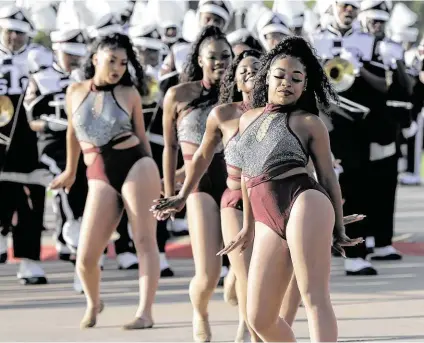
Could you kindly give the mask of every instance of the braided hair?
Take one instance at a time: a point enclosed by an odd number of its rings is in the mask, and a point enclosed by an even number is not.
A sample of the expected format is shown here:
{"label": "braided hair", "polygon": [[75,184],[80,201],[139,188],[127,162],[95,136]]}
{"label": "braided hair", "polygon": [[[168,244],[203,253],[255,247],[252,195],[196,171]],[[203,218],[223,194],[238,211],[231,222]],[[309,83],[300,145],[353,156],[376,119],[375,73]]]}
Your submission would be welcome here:
{"label": "braided hair", "polygon": [[266,84],[267,74],[274,62],[280,59],[288,56],[296,58],[304,65],[307,76],[307,84],[306,89],[298,101],[299,108],[314,114],[318,114],[318,104],[321,110],[325,112],[329,108],[331,99],[337,100],[338,96],[327,77],[316,55],[314,50],[306,40],[298,36],[287,36],[273,49],[263,56],[260,60],[261,66],[257,74],[252,96],[253,107],[256,108],[265,106],[268,100],[268,85]]}
{"label": "braided hair", "polygon": [[187,58],[183,71],[180,75],[179,80],[182,84],[184,82],[197,81],[202,80],[203,76],[203,71],[198,62],[198,58],[203,47],[213,40],[217,41],[222,40],[227,43],[233,57],[232,49],[230,44],[226,38],[225,34],[218,27],[214,26],[205,26],[201,32],[198,36],[196,40],[192,45],[191,50]]}
{"label": "braided hair", "polygon": [[123,49],[126,51],[129,63],[127,68],[124,74],[118,83],[125,86],[135,86],[141,96],[145,96],[149,93],[145,74],[142,67],[139,62],[135,51],[129,37],[126,35],[118,33],[113,33],[115,34],[100,37],[96,40],[95,40],[91,46],[91,51],[83,65],[84,74],[86,79],[91,79],[95,73],[95,66],[93,65],[92,58],[95,53],[101,49],[107,48],[112,49]]}
{"label": "braided hair", "polygon": [[242,93],[237,91],[236,72],[238,66],[242,60],[248,57],[253,57],[260,58],[262,52],[255,50],[245,50],[237,56],[229,66],[226,71],[224,75],[223,79],[221,83],[220,90],[219,103],[224,104],[242,101]]}

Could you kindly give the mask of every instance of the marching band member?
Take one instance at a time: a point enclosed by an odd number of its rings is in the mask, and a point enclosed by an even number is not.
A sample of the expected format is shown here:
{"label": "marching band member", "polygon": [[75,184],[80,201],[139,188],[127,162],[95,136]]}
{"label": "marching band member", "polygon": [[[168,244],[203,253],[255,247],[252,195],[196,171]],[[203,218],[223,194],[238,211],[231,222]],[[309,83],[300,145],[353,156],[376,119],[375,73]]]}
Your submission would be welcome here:
{"label": "marching band member", "polygon": [[292,35],[292,31],[288,28],[287,20],[282,14],[278,13],[268,10],[262,14],[258,20],[256,27],[258,38],[264,49],[264,50],[268,52],[274,48],[284,37]]}
{"label": "marching band member", "polygon": [[253,49],[253,50],[262,51],[263,49],[259,42],[255,39],[249,30],[245,28],[241,28],[232,32],[227,35],[227,40],[231,45],[235,56],[237,56],[243,52],[243,51]]}
{"label": "marching band member", "polygon": [[[130,270],[138,268],[138,260],[136,255],[135,246],[130,233],[131,229],[128,224],[128,218],[125,209],[121,219],[121,220],[117,227],[117,231],[119,235],[118,239],[114,241],[116,255],[118,267],[121,270]],[[97,39],[113,34],[118,33],[125,34],[124,28],[120,23],[120,21],[116,14],[111,12],[110,9],[103,13],[95,19],[94,23],[87,28],[88,37],[92,42]],[[102,257],[101,262],[102,266],[106,257],[107,249]],[[83,80],[83,77],[79,77],[79,80]],[[82,69],[78,71],[81,73]]]}
{"label": "marching band member", "polygon": [[[206,129],[202,143],[194,155],[192,162],[193,166],[189,171],[179,194],[168,198],[156,200],[159,204],[153,207],[154,215],[159,219],[171,213],[180,211],[185,205],[189,196],[193,191],[214,158],[215,151],[222,143],[225,147],[224,152],[227,165],[227,188],[222,196],[220,204],[222,236],[225,244],[242,229],[242,198],[240,186],[240,162],[235,146],[239,138],[238,131],[238,122],[241,115],[250,108],[250,95],[253,89],[255,77],[259,63],[260,51],[246,50],[236,57],[227,70],[220,89],[220,106],[215,107],[209,115],[206,125]],[[236,338],[236,342],[242,341],[244,333],[244,321],[247,321],[246,306],[247,276],[250,259],[251,251],[247,251],[243,256],[236,254],[230,254],[232,269],[236,279],[237,285],[236,289],[240,323]],[[259,339],[254,331],[249,329],[252,339],[255,343]],[[224,292],[224,299],[231,302],[230,296],[227,292],[227,286]]]}
{"label": "marching band member", "polygon": [[[343,171],[339,178],[344,203],[343,208],[346,213],[361,213],[366,214],[366,207],[364,201],[364,194],[368,194],[366,184],[363,180],[368,176],[366,171],[369,159],[369,144],[365,137],[365,125],[364,118],[369,109],[362,105],[369,97],[370,92],[375,92],[374,87],[385,86],[385,79],[379,79],[362,67],[362,61],[371,61],[374,45],[374,37],[367,33],[361,32],[360,24],[356,19],[359,8],[359,2],[350,0],[338,1],[332,0],[332,19],[330,23],[319,31],[311,35],[311,41],[320,58],[327,66],[329,77],[339,83],[341,104],[332,108],[330,139],[332,151],[336,159],[340,160]],[[365,244],[360,244],[356,246],[346,248],[346,257],[344,264],[346,275],[376,275],[377,271],[366,258],[367,253]],[[348,237],[367,237],[366,219],[348,226],[346,230]],[[341,75],[340,66],[331,64],[338,56],[352,65],[353,75],[346,75],[351,81],[346,84],[346,79]],[[381,104],[385,106],[385,99]],[[349,85],[353,80],[353,84]]]}
{"label": "marching band member", "polygon": [[33,50],[44,50],[44,48],[30,42],[30,37],[34,32],[34,27],[30,21],[28,13],[22,8],[12,5],[0,7],[0,57],[1,61],[0,72],[1,84],[0,90],[1,114],[2,118],[0,126],[1,132],[0,168],[0,193],[9,195],[1,197],[0,223],[1,227],[0,242],[0,261],[4,263],[7,258],[7,245],[6,236],[12,225],[13,214],[17,211],[17,223],[12,229],[14,256],[21,259],[17,278],[24,284],[43,284],[47,283],[44,271],[37,262],[40,258],[41,238],[43,226],[45,191],[43,184],[45,173],[39,165],[36,134],[30,129],[22,102],[27,88],[29,71],[28,62],[28,54]]}
{"label": "marching band member", "polygon": [[[294,342],[295,338],[291,327],[280,315],[281,306],[294,269],[298,287],[307,313],[311,342],[337,342],[337,323],[331,302],[329,285],[332,243],[340,251],[342,245],[356,245],[360,239],[349,239],[345,233],[341,194],[333,168],[328,131],[318,116],[318,106],[325,110],[329,105],[332,98],[336,96],[318,60],[307,42],[302,37],[287,37],[261,59],[261,65],[256,77],[253,93],[253,109],[244,113],[239,122],[240,137],[236,146],[241,159],[241,184],[243,196],[243,229],[217,255],[229,253],[235,249],[241,253],[254,242],[248,277],[247,310],[249,323],[264,342]],[[319,183],[309,175],[306,167],[310,157],[314,161],[317,172]]]}
{"label": "marching band member", "polygon": [[[160,106],[161,96],[158,86],[159,74],[159,69],[164,57],[167,53],[168,49],[167,45],[161,41],[159,33],[155,25],[147,23],[146,26],[142,24],[130,27],[128,33],[135,47],[138,51],[139,60],[145,71],[150,92],[149,96],[143,99],[143,111],[146,128],[146,132],[149,136],[153,158],[158,166],[162,178],[163,177],[162,166],[163,142],[162,117],[162,110]],[[165,253],[165,247],[166,243],[169,238],[169,234],[166,221],[157,221],[157,238],[160,255],[160,259],[161,277],[172,277],[174,273],[170,266]]]}
{"label": "marching band member", "polygon": [[[225,32],[231,20],[233,13],[231,5],[227,0],[201,0],[199,2],[196,17],[198,21],[198,29],[200,30],[204,27],[210,25],[215,25]],[[176,85],[178,82],[178,75],[182,73],[188,55],[190,51],[191,43],[187,42],[182,43],[177,43],[172,46],[170,52],[164,61],[161,67],[160,76],[161,88],[164,94],[172,86]]]}
{"label": "marching band member", "polygon": [[279,13],[286,17],[287,25],[294,35],[302,36],[304,35],[303,28],[305,20],[305,13],[307,9],[304,1],[275,0],[272,8],[273,12]]}
{"label": "marching band member", "polygon": [[118,33],[98,38],[93,46],[84,68],[87,80],[72,84],[68,89],[66,96],[68,121],[67,138],[67,161],[65,171],[51,182],[51,189],[65,188],[68,192],[74,183],[78,161],[82,150],[87,167],[88,193],[81,225],[81,235],[78,246],[77,269],[82,282],[87,302],[87,307],[85,315],[81,322],[81,328],[95,327],[97,315],[103,310],[103,303],[100,298],[100,271],[99,262],[103,251],[116,227],[125,208],[130,221],[139,264],[139,304],[134,320],[123,327],[128,330],[149,328],[153,327],[152,307],[160,276],[159,259],[156,238],[156,222],[149,214],[149,203],[160,195],[160,184],[159,173],[156,165],[151,157],[150,146],[145,131],[141,97],[147,94],[143,70],[137,59],[134,49],[128,36]]}
{"label": "marching band member", "polygon": [[385,26],[390,16],[390,8],[386,1],[376,0],[363,0],[361,4],[361,11],[359,15],[363,30],[372,34],[375,38],[373,57],[371,61],[364,64],[364,68],[377,77],[385,81],[386,85],[377,90],[369,89],[367,106],[372,109],[365,120],[370,150],[368,171],[366,181],[368,185],[367,196],[364,197],[368,207],[366,211],[368,229],[367,248],[375,248],[370,256],[372,260],[398,260],[402,257],[392,246],[396,192],[398,181],[399,137],[398,132],[410,126],[410,110],[412,106],[409,101],[412,93],[411,83],[405,69],[404,60],[404,53],[401,45],[394,42],[385,37]]}
{"label": "marching band member", "polygon": [[[232,49],[221,30],[215,26],[206,26],[193,44],[184,73],[189,80],[169,89],[165,96],[164,105],[163,127],[165,146],[163,156],[163,166],[165,193],[165,197],[175,196],[175,174],[177,166],[178,147],[180,146],[183,154],[185,169],[192,167],[192,158],[201,143],[206,127],[207,118],[211,110],[218,103],[219,85],[225,70],[232,61]],[[222,239],[219,208],[222,195],[226,187],[226,168],[222,153],[224,147],[220,146],[216,150],[210,166],[197,186],[189,196],[187,202],[187,213],[191,243],[195,265],[195,275],[190,284],[190,297],[193,307],[193,332],[194,340],[203,342],[211,340],[211,334],[208,316],[208,303],[220,278],[221,259],[216,257],[216,252],[222,244]]]}
{"label": "marching band member", "polygon": [[[179,81],[186,81],[185,77],[183,74],[184,66],[187,61],[188,55],[193,44],[189,42],[185,42],[183,43],[176,43],[172,45],[170,52],[162,63],[160,74],[160,87],[163,94],[166,94],[167,90],[172,86],[177,85]],[[200,0],[198,6],[198,8],[196,12],[197,28],[192,28],[200,30],[205,27],[210,25],[219,27],[224,32],[228,27],[233,15],[233,10],[231,4],[228,0]],[[226,256],[223,259],[223,266],[219,285],[223,285],[224,279],[228,272],[229,268],[229,262]]]}
{"label": "marching band member", "polygon": [[[416,124],[417,123],[423,107],[424,81],[423,73],[424,74],[423,64],[424,58],[424,37],[416,47],[411,48],[405,52],[405,61],[409,74],[413,79],[414,82],[412,100],[413,107],[411,113],[412,118]],[[421,184],[420,167],[422,144],[419,140],[419,134],[415,137],[413,136],[406,139],[407,148],[406,155],[407,163],[406,168],[406,172],[401,175],[400,176],[399,180],[401,184],[410,185],[417,185]],[[417,125],[418,131],[421,127]]]}
{"label": "marching band member", "polygon": [[[25,96],[24,103],[31,129],[37,133],[40,160],[50,172],[54,178],[63,172],[66,166],[66,140],[67,118],[64,101],[67,88],[71,82],[70,74],[74,69],[79,67],[81,59],[86,55],[87,51],[83,34],[80,29],[63,29],[51,33],[52,48],[55,53],[55,61],[46,67],[42,65],[43,61],[50,58],[51,52],[32,51],[30,56],[33,67],[27,91]],[[54,191],[53,209],[56,216],[56,246],[60,259],[67,261],[71,260],[71,254],[75,254],[78,243],[80,224],[83,213],[86,195],[88,190],[84,164],[80,162],[77,169],[76,182],[70,192],[66,193],[62,190]],[[75,272],[74,289],[78,292],[83,291]]]}

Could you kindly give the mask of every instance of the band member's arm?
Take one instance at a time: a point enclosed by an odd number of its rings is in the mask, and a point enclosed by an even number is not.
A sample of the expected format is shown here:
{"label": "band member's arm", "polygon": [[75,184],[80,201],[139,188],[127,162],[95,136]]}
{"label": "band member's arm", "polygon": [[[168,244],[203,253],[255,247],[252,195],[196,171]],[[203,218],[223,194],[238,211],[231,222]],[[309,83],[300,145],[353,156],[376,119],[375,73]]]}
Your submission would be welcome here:
{"label": "band member's arm", "polygon": [[81,148],[75,134],[74,128],[72,122],[72,94],[77,88],[80,84],[72,84],[67,88],[66,95],[66,111],[68,119],[68,125],[66,137],[66,152],[67,150],[66,172],[76,175],[78,164],[79,159],[81,152]]}
{"label": "band member's arm", "polygon": [[34,109],[37,103],[37,95],[38,87],[34,79],[30,77],[24,99],[24,105],[26,112],[29,125],[32,130],[36,132],[44,131],[46,127],[46,122],[40,118],[36,115],[36,111]]}
{"label": "band member's arm", "polygon": [[366,69],[363,67],[361,68],[360,69],[360,74],[371,86],[377,90],[382,93],[387,93],[388,89],[386,79],[383,77],[379,77],[370,72]]}
{"label": "band member's arm", "polygon": [[217,111],[215,108],[208,117],[205,133],[201,144],[194,154],[190,167],[186,172],[186,178],[179,194],[186,199],[195,187],[209,166],[214,156],[215,150],[221,141],[222,139],[221,132],[219,128],[219,120],[217,117]]}
{"label": "band member's arm", "polygon": [[163,62],[161,66],[160,72],[159,85],[162,94],[166,94],[167,91],[172,87],[178,84],[178,73],[176,70],[174,59],[174,55],[172,51],[173,50],[171,50]]}
{"label": "band member's arm", "polygon": [[327,128],[319,117],[311,115],[304,122],[308,129],[309,135],[309,147],[314,164],[319,184],[326,190],[332,201],[335,211],[335,224],[336,228],[343,228],[343,214],[341,190],[333,166],[332,155],[330,147],[330,141]]}
{"label": "band member's arm", "polygon": [[397,67],[395,71],[394,70],[394,74],[396,77],[400,87],[406,91],[406,95],[408,96],[412,96],[413,90],[413,86],[414,84],[412,78],[408,75],[404,62],[400,60],[397,60],[396,63]]}
{"label": "band member's arm", "polygon": [[163,62],[159,73],[160,76],[164,76],[175,71],[174,55],[172,51],[173,50],[171,50],[166,57]]}
{"label": "band member's arm", "polygon": [[132,90],[132,96],[134,100],[133,105],[132,115],[132,119],[134,126],[134,132],[139,139],[143,147],[145,152],[151,157],[152,155],[150,143],[148,138],[146,134],[144,119],[142,108],[142,100],[140,94],[134,87]]}
{"label": "band member's arm", "polygon": [[176,132],[176,122],[177,118],[176,107],[177,105],[175,88],[170,88],[166,94],[164,100],[163,123],[164,151],[163,149],[163,168],[165,197],[169,197],[175,195],[175,173],[177,168],[178,152],[179,147]]}

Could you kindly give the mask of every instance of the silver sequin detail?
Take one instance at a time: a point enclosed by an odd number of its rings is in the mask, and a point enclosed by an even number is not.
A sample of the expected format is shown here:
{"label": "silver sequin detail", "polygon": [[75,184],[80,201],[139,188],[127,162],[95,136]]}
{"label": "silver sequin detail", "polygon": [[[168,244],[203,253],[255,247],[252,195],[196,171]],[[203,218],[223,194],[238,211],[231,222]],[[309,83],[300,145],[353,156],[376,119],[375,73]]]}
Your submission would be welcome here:
{"label": "silver sequin detail", "polygon": [[[192,109],[189,113],[184,115],[184,116],[179,123],[177,129],[177,133],[179,142],[185,142],[200,146],[206,129],[206,123],[210,112],[215,105],[211,105],[203,108],[196,108]],[[223,146],[221,142],[215,150],[215,153],[223,151]]]}
{"label": "silver sequin detail", "polygon": [[249,177],[255,177],[263,174],[272,168],[290,162],[298,162],[302,165],[307,166],[308,159],[297,137],[293,135],[287,125],[288,116],[284,113],[279,113],[275,116],[272,114],[264,113],[243,132],[237,144],[237,148],[242,159],[242,168],[243,174]]}
{"label": "silver sequin detail", "polygon": [[224,152],[225,158],[227,165],[241,169],[242,167],[242,158],[238,150],[238,148],[237,144],[240,138],[240,135],[238,131],[227,143],[225,147]]}
{"label": "silver sequin detail", "polygon": [[93,115],[92,110],[96,96],[96,92],[91,92],[73,115],[73,124],[76,136],[78,140],[90,143],[96,146],[101,146],[110,142],[113,138],[122,133],[133,131],[131,120],[129,116],[116,102],[111,92],[105,92],[103,102],[103,112],[98,116]]}

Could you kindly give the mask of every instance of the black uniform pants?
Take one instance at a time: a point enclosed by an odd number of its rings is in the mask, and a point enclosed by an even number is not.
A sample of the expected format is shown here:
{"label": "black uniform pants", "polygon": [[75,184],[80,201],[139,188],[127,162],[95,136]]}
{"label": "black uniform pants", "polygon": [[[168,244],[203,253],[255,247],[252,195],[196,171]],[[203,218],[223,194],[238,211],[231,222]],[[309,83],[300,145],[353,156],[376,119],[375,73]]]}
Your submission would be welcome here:
{"label": "black uniform pants", "polygon": [[[345,202],[343,206],[343,212],[345,215],[356,214],[363,214],[367,215],[367,208],[365,198],[367,195],[367,186],[364,173],[360,170],[346,170],[339,176],[339,181],[343,198]],[[368,217],[362,221],[350,224],[346,226],[346,234],[351,238],[365,237],[370,235],[366,232],[368,231]],[[366,258],[366,247],[364,243],[362,243],[352,247],[344,247],[347,258]]]}
{"label": "black uniform pants", "polygon": [[[80,158],[75,181],[68,194],[62,189],[59,190],[54,193],[53,207],[56,217],[55,224],[56,222],[55,228],[57,240],[64,245],[68,243],[64,240],[63,233],[63,228],[66,223],[70,223],[74,220],[77,220],[82,217],[84,210],[88,190],[88,186],[86,176],[86,169],[82,159]],[[48,152],[42,153],[40,160],[55,178],[62,173],[66,165],[66,153],[56,150],[49,153]]]}
{"label": "black uniform pants", "polygon": [[[38,185],[27,185],[11,182],[0,182],[0,223],[2,230],[1,234],[6,235],[12,230],[14,258],[25,258],[33,260],[39,260],[41,249],[41,236],[43,228],[44,201],[45,199],[45,187]],[[17,215],[17,224],[12,226],[13,215],[16,211]]]}
{"label": "black uniform pants", "polygon": [[368,183],[366,201],[367,199],[367,209],[366,211],[369,229],[368,234],[375,237],[375,247],[382,247],[391,245],[394,232],[394,219],[398,172],[398,157],[395,155],[381,160],[370,162],[367,180]]}

